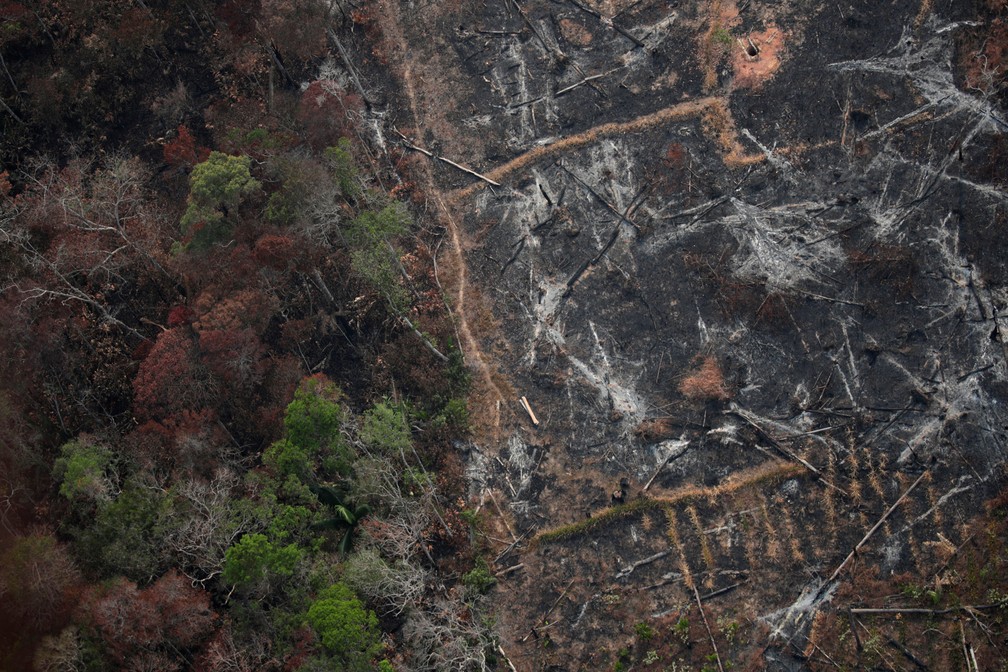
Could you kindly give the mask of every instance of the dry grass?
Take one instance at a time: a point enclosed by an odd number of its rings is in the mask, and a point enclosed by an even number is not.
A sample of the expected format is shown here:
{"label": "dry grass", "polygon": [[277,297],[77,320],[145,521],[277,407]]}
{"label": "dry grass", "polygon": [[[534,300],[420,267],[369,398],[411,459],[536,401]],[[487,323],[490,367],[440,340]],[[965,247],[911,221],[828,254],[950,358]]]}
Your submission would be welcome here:
{"label": "dry grass", "polygon": [[686,511],[693,525],[697,536],[700,542],[702,554],[707,570],[704,586],[711,590],[714,585],[714,577],[717,567],[710,545],[699,519],[699,515],[695,506],[692,505],[687,507]]}
{"label": "dry grass", "polygon": [[766,157],[762,154],[746,154],[738,140],[737,130],[734,121],[727,104],[727,99],[723,97],[713,98],[713,103],[706,107],[701,118],[701,128],[707,137],[718,144],[724,153],[723,160],[727,168],[743,168],[764,161]]}
{"label": "dry grass", "polygon": [[722,401],[727,400],[732,396],[725,382],[723,373],[715,358],[711,356],[703,357],[698,369],[681,381],[679,385],[679,392],[688,399],[697,400],[717,400]]}
{"label": "dry grass", "polygon": [[[823,506],[830,542],[831,543],[835,540],[837,531],[837,522],[836,491],[832,488],[824,488],[822,495]],[[830,450],[827,457],[827,465],[825,470],[826,478],[830,483],[836,483],[836,460],[834,452]]]}
{"label": "dry grass", "polygon": [[644,420],[635,427],[633,431],[634,435],[643,441],[648,442],[655,442],[674,437],[676,435],[675,428],[670,418],[654,418]]}
{"label": "dry grass", "polygon": [[686,503],[706,498],[712,500],[734,493],[741,489],[755,486],[765,483],[776,483],[787,478],[809,475],[802,465],[776,460],[770,460],[755,467],[737,472],[715,486],[705,487],[690,485],[675,489],[666,495],[652,498],[641,497],[630,502],[607,508],[589,517],[579,521],[540,532],[532,539],[532,543],[558,541],[572,538],[605,524],[647,511]]}
{"label": "dry grass", "polygon": [[798,563],[805,563],[806,557],[802,545],[801,535],[796,533],[793,520],[787,507],[782,508],[783,521],[782,526],[789,541],[792,560]]}
{"label": "dry grass", "polygon": [[683,579],[684,585],[691,589],[695,586],[692,572],[687,559],[684,546],[678,532],[678,521],[675,509],[671,506],[666,506],[664,509],[667,521],[667,535],[678,553],[678,563]]}
{"label": "dry grass", "polygon": [[[712,120],[704,127],[705,133],[725,151],[724,163],[731,168],[746,166],[763,161],[764,155],[746,155],[738,141],[735,125],[725,99],[721,97],[710,96],[673,105],[625,122],[612,122],[603,124],[545,145],[536,147],[485,173],[485,176],[496,182],[504,182],[507,177],[520,170],[563,154],[595,143],[602,138],[641,132],[672,121],[700,117]],[[488,186],[483,182],[476,182],[452,193],[450,199],[452,203],[458,203]]]}
{"label": "dry grass", "polygon": [[[775,563],[781,559],[781,550],[780,545],[776,531],[771,521],[767,504],[764,498],[761,504],[761,511],[765,533],[766,545],[766,556]],[[750,557],[750,561],[755,560]]]}

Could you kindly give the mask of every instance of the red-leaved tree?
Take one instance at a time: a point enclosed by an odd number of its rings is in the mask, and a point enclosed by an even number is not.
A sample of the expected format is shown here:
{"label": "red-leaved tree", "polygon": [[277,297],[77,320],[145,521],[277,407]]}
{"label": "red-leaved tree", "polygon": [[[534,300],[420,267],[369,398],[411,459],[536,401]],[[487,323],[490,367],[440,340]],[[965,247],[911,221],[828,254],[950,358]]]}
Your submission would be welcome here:
{"label": "red-leaved tree", "polygon": [[105,587],[94,590],[83,602],[81,619],[94,628],[104,645],[105,652],[111,661],[120,666],[132,665],[141,658],[153,665],[153,669],[178,669],[185,658],[186,652],[194,650],[209,637],[214,628],[216,617],[210,606],[208,593],[193,587],[190,581],[175,570],[171,570],[146,589],[141,590],[134,583],[122,578]]}
{"label": "red-leaved tree", "polygon": [[162,419],[186,409],[198,409],[204,406],[209,396],[210,384],[198,358],[198,349],[187,327],[179,327],[161,332],[149,354],[141,363],[133,383],[134,397],[134,414],[145,419]]}

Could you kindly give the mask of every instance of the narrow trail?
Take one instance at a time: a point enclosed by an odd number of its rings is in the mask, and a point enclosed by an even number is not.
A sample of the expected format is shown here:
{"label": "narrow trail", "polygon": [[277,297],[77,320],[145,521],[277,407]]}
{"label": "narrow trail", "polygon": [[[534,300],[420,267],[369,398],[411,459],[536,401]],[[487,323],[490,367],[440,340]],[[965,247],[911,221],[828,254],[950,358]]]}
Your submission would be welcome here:
{"label": "narrow trail", "polygon": [[450,236],[452,245],[450,251],[454,258],[457,273],[455,298],[459,332],[465,343],[468,364],[476,369],[484,385],[495,397],[495,407],[492,412],[495,439],[499,439],[499,431],[501,424],[501,405],[506,403],[507,398],[494,381],[492,371],[477,340],[473,334],[467,316],[466,291],[468,282],[467,265],[464,257],[462,234],[458,225],[438,190],[431,183],[430,188],[441,209],[443,221]]}
{"label": "narrow trail", "polygon": [[[482,402],[486,407],[476,417],[492,418],[492,438],[496,441],[500,439],[501,421],[501,409],[506,407],[508,399],[494,380],[493,371],[471,327],[469,300],[467,296],[468,282],[467,264],[464,255],[465,235],[451,211],[459,200],[449,198],[447,204],[434,178],[430,163],[424,161],[420,173],[423,190],[437,202],[439,209],[437,219],[449,234],[450,244],[448,252],[455,275],[454,300],[458,331],[462,341],[461,346],[467,364],[474,370],[478,377],[477,403]],[[384,3],[390,19],[383,27],[384,35],[399,47],[403,56],[401,61],[403,89],[413,118],[418,127],[424,127],[423,119],[418,106],[411,61],[404,36],[401,31],[400,17],[395,2]]]}

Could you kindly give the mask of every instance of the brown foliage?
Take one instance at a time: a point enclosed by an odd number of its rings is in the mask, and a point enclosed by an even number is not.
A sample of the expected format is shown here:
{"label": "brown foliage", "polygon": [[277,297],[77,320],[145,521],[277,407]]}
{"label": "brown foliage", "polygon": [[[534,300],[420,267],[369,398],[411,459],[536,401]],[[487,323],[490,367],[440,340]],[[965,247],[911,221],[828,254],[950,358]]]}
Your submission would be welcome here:
{"label": "brown foliage", "polygon": [[151,351],[141,364],[133,382],[135,414],[143,418],[163,418],[188,408],[201,408],[207,396],[208,382],[198,361],[196,345],[186,327],[177,327],[160,333]]}
{"label": "brown foliage", "polygon": [[82,604],[82,618],[95,628],[111,660],[120,665],[130,664],[140,657],[158,662],[154,669],[177,669],[181,666],[183,651],[193,648],[206,639],[212,630],[216,617],[210,607],[208,594],[191,586],[190,581],[172,569],[149,587],[142,590],[126,579],[120,579],[108,586],[94,589]]}
{"label": "brown foliage", "polygon": [[675,435],[673,423],[670,418],[651,418],[643,421],[634,428],[634,434],[643,441],[650,442],[660,441],[671,437]]}
{"label": "brown foliage", "polygon": [[363,103],[359,96],[345,90],[334,80],[317,80],[309,85],[302,94],[297,111],[298,120],[303,124],[307,138],[311,145],[318,149],[335,145],[341,137],[353,137],[356,122],[363,107]]}
{"label": "brown foliage", "polygon": [[[5,541],[7,550],[0,555],[0,601],[3,605],[0,625],[8,626],[15,625],[20,630],[45,630],[65,617],[79,583],[80,575],[64,546],[58,543],[52,533],[37,531],[30,534]],[[6,623],[7,618],[13,619],[14,623]]]}
{"label": "brown foliage", "polygon": [[695,371],[680,382],[679,392],[689,399],[698,400],[718,400],[723,401],[731,398],[731,393],[725,382],[721,367],[712,355],[701,358],[700,365]]}

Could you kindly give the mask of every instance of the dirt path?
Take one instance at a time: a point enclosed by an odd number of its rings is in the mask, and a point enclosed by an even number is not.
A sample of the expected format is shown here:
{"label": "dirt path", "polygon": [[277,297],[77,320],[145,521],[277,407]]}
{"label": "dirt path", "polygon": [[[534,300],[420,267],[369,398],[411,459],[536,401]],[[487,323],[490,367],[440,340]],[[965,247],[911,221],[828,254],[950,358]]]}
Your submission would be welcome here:
{"label": "dirt path", "polygon": [[[448,231],[450,245],[446,251],[449,256],[449,264],[441,264],[454,273],[454,312],[466,364],[475,372],[474,387],[470,399],[472,423],[477,432],[491,430],[489,436],[496,441],[500,439],[502,409],[507,408],[508,398],[494,379],[494,372],[471,326],[471,298],[467,296],[468,274],[464,251],[466,244],[465,235],[452,213],[459,200],[449,197],[446,201],[434,178],[430,163],[424,161],[417,177],[422,181],[421,187],[438,205],[437,221]],[[412,63],[409,54],[408,46],[402,33],[398,8],[394,2],[383,3],[388,20],[384,22],[382,28],[385,38],[396,46],[396,51],[402,54],[401,69],[403,90],[417,128],[425,128],[425,119],[419,108]]]}

